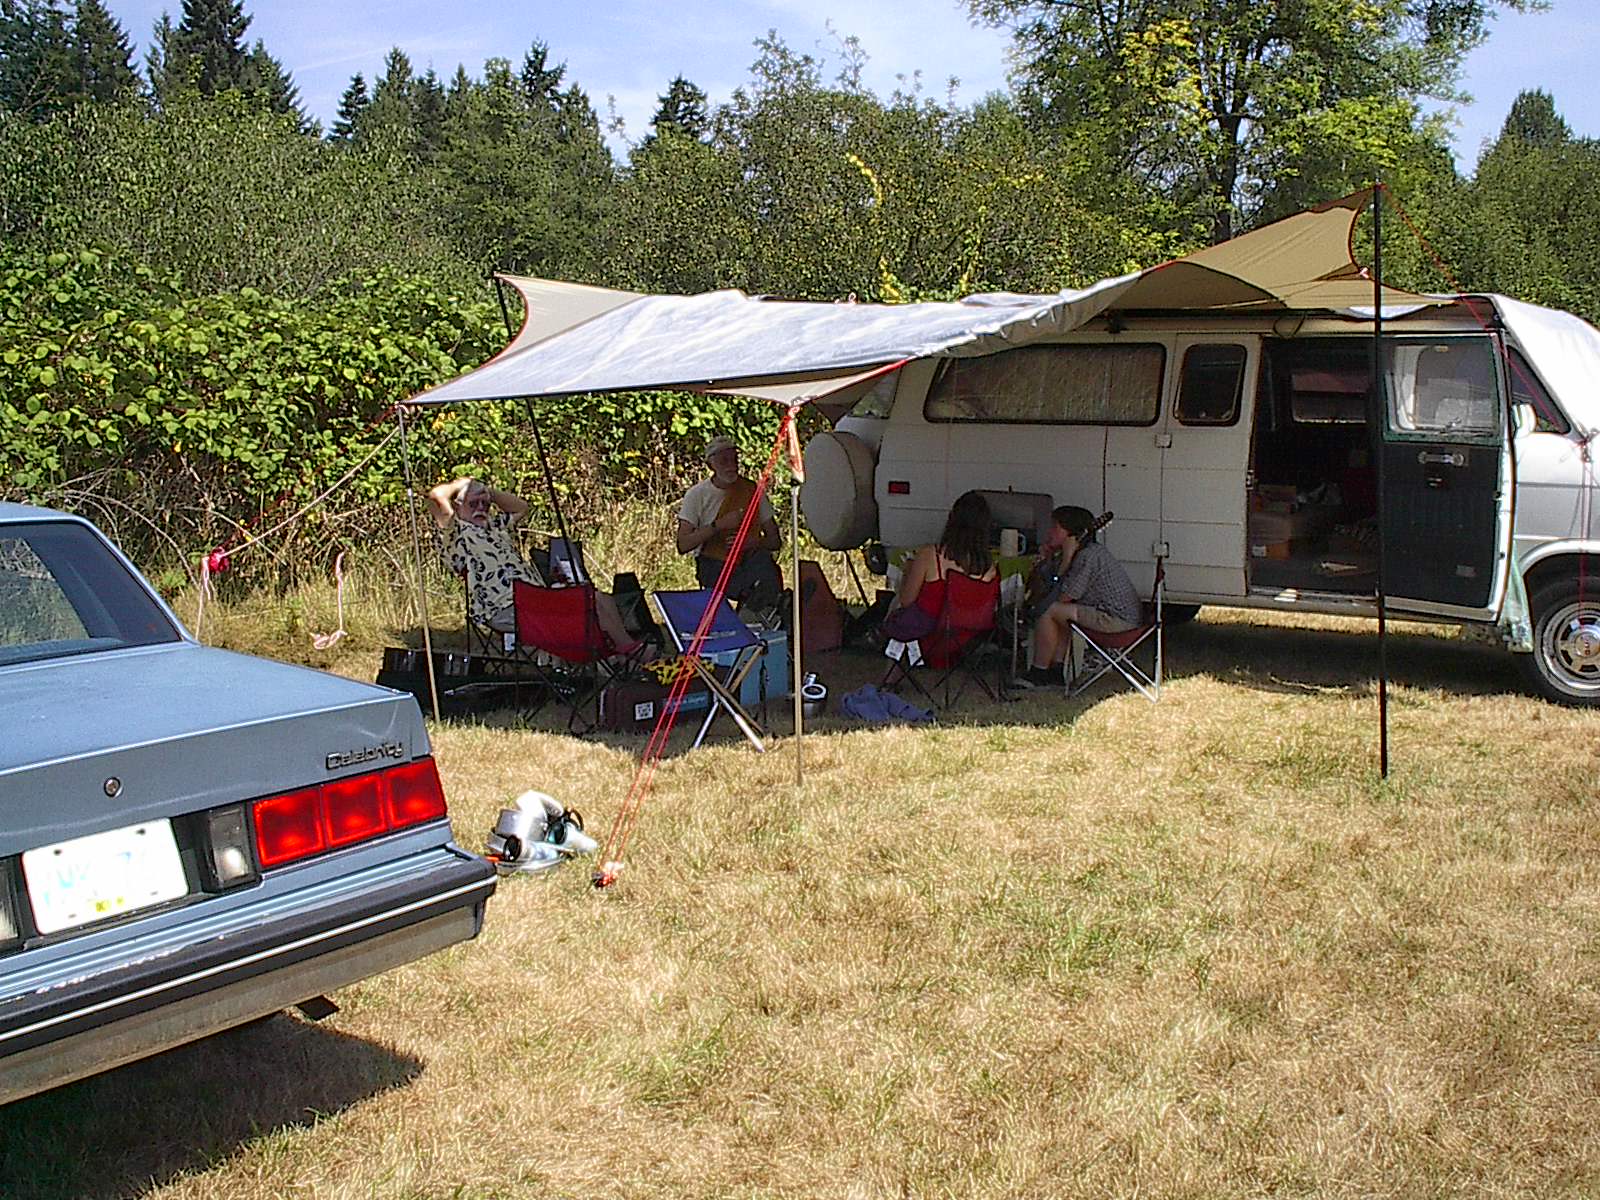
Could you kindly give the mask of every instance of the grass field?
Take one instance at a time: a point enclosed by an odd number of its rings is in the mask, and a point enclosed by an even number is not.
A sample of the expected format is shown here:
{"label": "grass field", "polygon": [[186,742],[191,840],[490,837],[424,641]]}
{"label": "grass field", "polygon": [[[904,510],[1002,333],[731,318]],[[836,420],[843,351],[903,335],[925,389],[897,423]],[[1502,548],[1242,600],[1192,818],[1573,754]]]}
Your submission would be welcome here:
{"label": "grass field", "polygon": [[[617,887],[595,893],[586,866],[502,882],[479,940],[339,993],[341,1012],[318,1026],[286,1015],[0,1110],[0,1194],[13,1197],[873,1197],[1600,1196],[1600,822],[1595,812],[1600,713],[1556,709],[1522,693],[1508,656],[1425,627],[1398,627],[1392,642],[1391,779],[1378,781],[1371,626],[1328,619],[1260,620],[1210,612],[1169,636],[1169,683],[1158,706],[1110,688],[1078,701],[1036,695],[1006,706],[967,702],[938,729],[859,729],[826,719],[806,742],[807,783],[797,792],[789,739],[764,757],[731,740],[664,762]],[[641,741],[579,742],[504,716],[434,732],[459,841],[479,848],[502,803],[527,786],[552,791],[603,833],[628,787]],[[333,666],[370,674],[383,634],[368,629],[345,640]],[[825,679],[872,671],[874,663],[818,660]]]}

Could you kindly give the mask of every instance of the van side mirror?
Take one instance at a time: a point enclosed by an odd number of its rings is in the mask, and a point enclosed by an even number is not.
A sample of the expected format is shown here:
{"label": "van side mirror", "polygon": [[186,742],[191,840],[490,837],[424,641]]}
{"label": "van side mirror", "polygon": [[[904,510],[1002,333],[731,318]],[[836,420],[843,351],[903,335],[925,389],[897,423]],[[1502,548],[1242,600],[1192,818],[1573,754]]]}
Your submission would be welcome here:
{"label": "van side mirror", "polygon": [[1532,404],[1525,403],[1518,403],[1513,406],[1513,413],[1516,432],[1520,435],[1525,435],[1534,432],[1537,426],[1537,414]]}

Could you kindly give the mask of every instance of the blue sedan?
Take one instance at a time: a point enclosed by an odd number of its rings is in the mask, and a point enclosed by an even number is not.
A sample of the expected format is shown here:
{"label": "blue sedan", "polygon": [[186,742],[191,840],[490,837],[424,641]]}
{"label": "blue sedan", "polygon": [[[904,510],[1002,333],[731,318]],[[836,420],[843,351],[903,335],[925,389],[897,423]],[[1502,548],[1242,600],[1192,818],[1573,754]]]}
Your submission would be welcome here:
{"label": "blue sedan", "polygon": [[490,864],[452,843],[442,788],[417,703],[410,695],[197,644],[127,560],[88,521],[51,510],[0,503],[0,1104],[280,1010],[477,935],[496,878]]}

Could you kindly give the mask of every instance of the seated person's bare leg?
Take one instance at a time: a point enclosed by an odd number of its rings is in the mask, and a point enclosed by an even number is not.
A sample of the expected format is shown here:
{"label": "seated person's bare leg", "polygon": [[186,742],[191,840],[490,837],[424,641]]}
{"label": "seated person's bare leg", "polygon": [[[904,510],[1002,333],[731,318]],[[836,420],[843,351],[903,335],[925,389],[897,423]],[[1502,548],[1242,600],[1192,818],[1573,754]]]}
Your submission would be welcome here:
{"label": "seated person's bare leg", "polygon": [[623,621],[618,607],[611,594],[595,590],[596,617],[602,630],[615,646],[624,646],[632,644],[636,639],[627,629]]}
{"label": "seated person's bare leg", "polygon": [[1070,636],[1068,623],[1075,619],[1077,609],[1075,605],[1064,603],[1056,603],[1040,616],[1035,626],[1031,660],[1034,667],[1051,668],[1059,666],[1064,659]]}

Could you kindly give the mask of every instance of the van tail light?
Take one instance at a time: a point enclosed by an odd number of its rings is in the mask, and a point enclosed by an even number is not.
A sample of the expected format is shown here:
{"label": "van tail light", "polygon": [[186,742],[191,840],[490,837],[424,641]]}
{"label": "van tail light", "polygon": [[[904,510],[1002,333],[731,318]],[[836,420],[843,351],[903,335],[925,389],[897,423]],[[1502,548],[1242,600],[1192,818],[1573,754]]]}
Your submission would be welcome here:
{"label": "van tail light", "polygon": [[911,491],[910,481],[906,480],[889,480],[887,486],[887,493],[893,495],[909,495]]}
{"label": "van tail light", "polygon": [[388,769],[348,777],[253,802],[252,808],[258,855],[262,868],[278,866],[446,816],[447,808],[435,762],[429,757]]}

